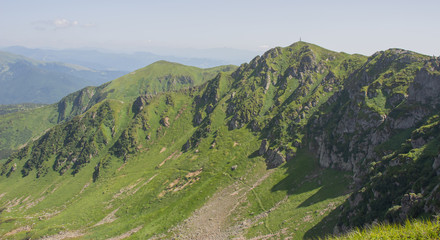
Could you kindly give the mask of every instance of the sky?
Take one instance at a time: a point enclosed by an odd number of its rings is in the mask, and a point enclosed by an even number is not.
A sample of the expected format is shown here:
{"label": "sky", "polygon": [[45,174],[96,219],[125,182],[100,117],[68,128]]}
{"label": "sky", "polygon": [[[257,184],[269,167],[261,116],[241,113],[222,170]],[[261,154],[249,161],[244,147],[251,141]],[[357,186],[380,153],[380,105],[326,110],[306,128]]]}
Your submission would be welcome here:
{"label": "sky", "polygon": [[261,0],[156,0],[77,0],[73,1],[53,0],[0,0],[0,47],[15,46],[23,46],[31,48],[66,49],[77,48],[97,48],[120,52],[132,52],[141,51],[162,52],[172,49],[195,49],[228,48],[262,52],[276,46],[287,46],[301,39],[331,50],[370,55],[377,51],[392,48],[402,48],[429,55],[440,55],[440,0],[427,0],[409,1],[405,0],[333,1]]}

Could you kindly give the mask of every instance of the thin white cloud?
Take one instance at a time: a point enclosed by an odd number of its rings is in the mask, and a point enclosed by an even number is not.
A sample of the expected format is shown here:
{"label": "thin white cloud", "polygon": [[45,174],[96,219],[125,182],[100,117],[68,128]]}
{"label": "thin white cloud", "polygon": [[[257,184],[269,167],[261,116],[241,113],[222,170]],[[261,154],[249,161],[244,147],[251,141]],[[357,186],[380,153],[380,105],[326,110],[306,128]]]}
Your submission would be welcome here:
{"label": "thin white cloud", "polygon": [[57,18],[59,19],[51,20],[42,20],[34,22],[33,25],[34,25],[36,30],[44,31],[47,30],[54,30],[71,28],[76,27],[81,27],[86,28],[95,26],[94,24],[88,23],[83,24],[76,20],[71,20],[64,18]]}
{"label": "thin white cloud", "polygon": [[57,28],[64,28],[74,26],[73,22],[72,22],[68,20],[63,18],[64,19],[56,19],[53,21],[53,25]]}

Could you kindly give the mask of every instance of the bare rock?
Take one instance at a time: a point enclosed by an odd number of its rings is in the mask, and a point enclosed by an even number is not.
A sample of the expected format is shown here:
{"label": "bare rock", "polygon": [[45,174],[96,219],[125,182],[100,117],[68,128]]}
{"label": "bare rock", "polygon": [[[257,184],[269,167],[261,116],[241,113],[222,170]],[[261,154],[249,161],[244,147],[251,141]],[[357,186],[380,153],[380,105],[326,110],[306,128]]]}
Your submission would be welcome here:
{"label": "bare rock", "polygon": [[146,96],[139,96],[133,103],[132,107],[132,111],[137,114],[138,113],[144,108],[144,106],[148,104],[148,100]]}
{"label": "bare rock", "polygon": [[433,170],[435,170],[439,169],[440,165],[440,153],[435,159],[434,157],[434,161],[432,166]]}
{"label": "bare rock", "polygon": [[274,150],[269,149],[266,154],[267,155],[266,162],[267,168],[270,169],[278,167],[286,161],[284,156],[278,149]]}
{"label": "bare rock", "polygon": [[422,206],[420,206],[422,203],[422,196],[421,194],[409,193],[403,196],[401,200],[401,211],[399,215],[400,219],[403,220],[408,219],[406,218],[411,217],[411,212],[412,212],[417,208]]}
{"label": "bare rock", "polygon": [[268,147],[268,143],[266,139],[263,139],[262,141],[258,152],[260,156],[263,156],[267,151]]}
{"label": "bare rock", "polygon": [[195,126],[201,125],[199,124],[203,121],[202,114],[199,112],[197,112],[194,116],[193,122]]}
{"label": "bare rock", "polygon": [[164,127],[169,127],[170,125],[169,121],[169,117],[165,117],[161,119],[160,122]]}
{"label": "bare rock", "polygon": [[421,137],[416,139],[411,139],[411,144],[413,148],[419,148],[426,144],[426,141]]}

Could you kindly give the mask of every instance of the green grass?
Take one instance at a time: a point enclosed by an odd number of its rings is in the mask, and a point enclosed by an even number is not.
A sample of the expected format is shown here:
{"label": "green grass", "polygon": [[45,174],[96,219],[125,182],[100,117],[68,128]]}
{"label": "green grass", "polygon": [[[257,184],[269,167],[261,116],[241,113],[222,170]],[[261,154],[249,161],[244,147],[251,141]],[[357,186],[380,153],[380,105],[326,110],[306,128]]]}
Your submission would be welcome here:
{"label": "green grass", "polygon": [[178,90],[185,87],[189,87],[201,84],[215,77],[219,72],[226,71],[231,71],[235,69],[235,66],[221,66],[207,69],[203,69],[164,61],[159,61],[144,68],[135,71],[111,82],[103,91],[108,93],[108,97],[118,99],[123,101],[127,100],[131,100],[142,94],[152,94],[167,91]]}
{"label": "green grass", "polygon": [[[288,238],[303,239],[324,237],[332,233],[335,225],[346,223],[340,216],[350,208],[349,194],[360,186],[352,186],[353,173],[320,167],[315,154],[307,149],[322,132],[332,132],[337,124],[343,116],[327,119],[318,114],[330,114],[348,111],[351,103],[347,93],[338,98],[331,108],[325,103],[339,89],[353,87],[345,80],[354,70],[364,66],[365,57],[332,52],[302,41],[287,48],[276,48],[263,55],[257,67],[249,67],[254,63],[241,65],[239,74],[245,77],[240,78],[235,74],[217,72],[235,69],[229,66],[210,69],[201,69],[165,62],[156,63],[97,88],[89,88],[65,98],[64,119],[73,119],[52,128],[45,137],[29,145],[28,152],[18,152],[9,164],[8,169],[17,163],[17,170],[8,177],[0,177],[0,205],[8,208],[0,214],[0,236],[5,237],[12,231],[28,225],[32,228],[10,235],[10,239],[39,238],[65,231],[81,231],[80,239],[104,239],[121,235],[138,228],[132,239],[143,239],[152,237],[173,238],[173,227],[183,222],[220,190],[235,187],[244,193],[237,201],[226,224],[240,228],[235,237],[277,239]],[[438,153],[439,139],[427,137],[436,133],[438,122],[433,116],[424,126],[414,129],[390,132],[391,138],[375,149],[377,153],[393,150],[412,160],[408,168],[386,168],[386,159],[377,162],[363,172],[365,178],[371,178],[370,185],[365,184],[365,201],[371,202],[372,212],[365,204],[359,206],[364,216],[373,219],[401,199],[402,192],[395,192],[394,182],[399,180],[404,192],[410,188],[418,191],[430,181],[428,191],[433,191],[437,181],[432,171],[432,160]],[[283,154],[291,153],[297,156],[275,169],[267,170],[264,156],[257,155],[262,139],[267,139],[272,150],[278,149]],[[69,170],[62,176],[51,168],[61,152],[66,159],[79,152],[88,152],[80,158],[69,158],[72,163],[81,160],[83,164],[74,175]],[[358,108],[366,106],[378,112],[386,110],[388,95],[381,91],[377,96],[354,103]],[[20,172],[26,161],[35,161],[38,155],[30,155],[35,150],[43,155],[28,176],[23,177]],[[373,64],[383,61],[378,55],[367,63],[376,67],[368,73],[380,78],[387,70]],[[409,137],[426,137],[430,142],[416,150],[411,150]],[[353,135],[342,135],[325,140],[339,148]],[[36,109],[56,121],[60,119],[46,107]],[[301,77],[289,77],[293,68],[305,68]],[[268,74],[273,82],[266,93],[263,85]],[[144,106],[133,109],[133,102],[140,95]],[[48,168],[47,175],[35,178],[37,170]],[[232,131],[229,123],[235,118],[241,125]],[[407,66],[398,64],[391,67],[398,72]],[[366,109],[359,118],[374,116]],[[413,182],[405,180],[417,178],[420,173],[427,176]],[[376,192],[386,196],[370,201]],[[197,114],[204,118],[199,124],[194,121]],[[263,131],[253,129],[255,121]],[[17,122],[11,133],[24,123]],[[364,86],[358,86],[355,91],[360,92]],[[318,126],[313,129],[312,121]]]}
{"label": "green grass", "polygon": [[21,104],[16,104],[4,105],[0,105],[0,115],[2,115],[17,112],[25,111],[33,109],[42,107],[46,105],[47,104],[40,104],[28,103],[25,103]]}
{"label": "green grass", "polygon": [[[57,119],[55,106],[51,105],[27,111],[17,112],[0,116],[0,152],[9,152],[20,147],[31,139],[41,135],[46,130],[56,124],[56,119]],[[5,159],[10,155],[8,154],[0,154],[0,159]]]}
{"label": "green grass", "polygon": [[273,239],[292,237],[294,239],[301,239],[305,236],[319,236],[332,231],[331,227],[335,220],[328,216],[332,212],[348,197],[347,192],[350,174],[349,173],[328,169],[320,169],[317,164],[316,159],[308,152],[300,150],[297,157],[272,173],[268,179],[264,181],[249,194],[247,202],[243,204],[238,215],[245,219],[259,219],[247,230],[246,237],[251,238],[261,236],[269,236]]}
{"label": "green grass", "polygon": [[[85,239],[101,239],[122,234],[142,224],[144,226],[137,236],[150,236],[165,231],[188,216],[205,202],[207,198],[220,188],[225,186],[243,174],[249,162],[243,162],[258,146],[258,139],[245,129],[230,132],[225,125],[225,113],[221,106],[211,114],[211,133],[219,132],[215,137],[217,145],[216,149],[210,149],[214,135],[210,134],[208,138],[201,140],[197,153],[192,151],[170,159],[158,168],[161,162],[175,152],[179,152],[181,147],[195,130],[187,127],[192,125],[192,109],[187,95],[173,94],[174,106],[164,104],[165,95],[159,96],[148,105],[141,114],[145,114],[152,129],[158,129],[160,116],[165,112],[170,118],[170,126],[152,134],[150,141],[137,142],[142,146],[141,150],[130,156],[125,165],[120,159],[112,158],[108,167],[104,169],[98,181],[93,184],[91,178],[94,165],[106,155],[95,158],[74,177],[68,174],[60,177],[52,171],[40,180],[30,177],[21,178],[18,173],[0,182],[0,187],[10,200],[25,195],[31,197],[26,202],[22,202],[16,207],[20,210],[5,214],[5,218],[16,218],[15,225],[4,229],[0,234],[4,234],[18,226],[25,226],[34,222],[32,231],[26,234],[27,237],[37,238],[58,233],[59,231],[81,229],[87,232]],[[186,174],[203,168],[198,181],[178,192],[171,191],[160,197],[161,192],[165,191],[170,182],[180,178],[184,184]],[[113,223],[92,227],[116,208],[120,208],[116,213],[117,220]],[[41,196],[47,196],[34,207],[26,209],[25,205]],[[44,213],[58,213],[42,221],[35,220],[36,216],[44,216]],[[230,169],[233,164],[240,168],[232,173]],[[147,184],[142,186],[151,176],[156,176]],[[125,118],[127,122],[136,123],[135,119],[129,120]],[[20,182],[14,187],[10,187],[13,182]],[[123,190],[135,184],[132,190]],[[80,193],[87,184],[91,185]],[[235,142],[241,145],[234,148]],[[133,190],[139,188],[134,195]],[[114,197],[122,191],[122,195]]]}
{"label": "green grass", "polygon": [[398,240],[403,239],[440,239],[440,223],[437,221],[430,221],[416,220],[414,221],[406,221],[404,225],[378,224],[372,226],[372,227],[364,229],[359,229],[349,232],[349,233],[339,237],[331,237],[327,239],[342,240],[358,240],[371,239],[394,239]]}
{"label": "green grass", "polygon": [[88,87],[69,95],[62,99],[59,103],[27,111],[8,114],[0,116],[0,160],[8,157],[11,152],[27,142],[31,139],[41,135],[47,129],[62,121],[69,120],[91,108],[95,104],[106,99],[113,99],[130,104],[137,96],[145,94],[153,94],[165,91],[186,88],[201,84],[213,78],[220,72],[233,70],[237,67],[230,65],[204,69],[182,65],[181,64],[159,61],[108,83],[104,84],[99,87]]}

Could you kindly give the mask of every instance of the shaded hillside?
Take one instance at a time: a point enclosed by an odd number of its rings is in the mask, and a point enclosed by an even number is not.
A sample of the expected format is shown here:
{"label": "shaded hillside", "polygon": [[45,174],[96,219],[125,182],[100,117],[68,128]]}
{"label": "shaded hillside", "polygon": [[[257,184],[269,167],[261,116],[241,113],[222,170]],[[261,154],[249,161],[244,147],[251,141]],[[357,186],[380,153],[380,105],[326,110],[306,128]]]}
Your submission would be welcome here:
{"label": "shaded hillside", "polygon": [[[192,81],[170,70],[174,77],[168,77],[163,67],[170,63],[159,62],[133,74],[137,76],[150,76],[151,81],[136,81],[128,75],[98,88],[90,88],[78,93],[65,105],[63,121],[9,157],[2,165],[0,205],[7,209],[0,234],[14,238],[40,238],[44,236],[60,238],[64,235],[87,239],[98,239],[130,237],[139,238],[179,239],[230,238],[296,239],[321,237],[370,224],[375,221],[402,222],[407,218],[432,217],[439,213],[438,175],[440,146],[438,137],[440,80],[440,60],[405,50],[395,49],[378,52],[370,57],[333,52],[305,42],[298,42],[288,47],[272,49],[232,72],[219,72],[209,81]],[[182,83],[202,84],[186,88]],[[168,87],[173,91],[164,91],[170,84],[181,88]]]}
{"label": "shaded hillside", "polygon": [[2,87],[0,90],[0,104],[37,103],[53,103],[60,100],[63,96],[87,86],[96,86],[121,76],[127,72],[119,71],[99,71],[71,64],[38,61],[9,53],[4,52],[0,52],[0,80]]}

